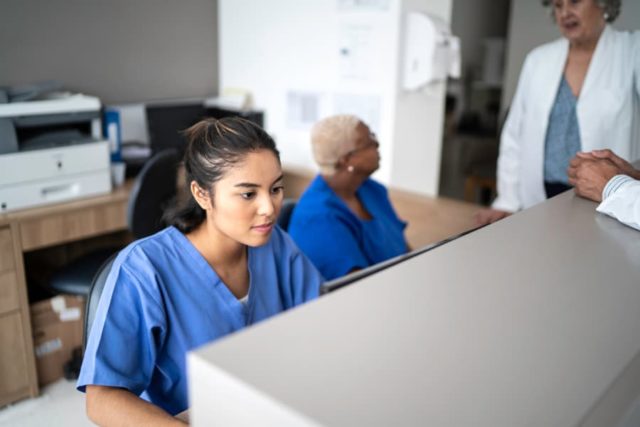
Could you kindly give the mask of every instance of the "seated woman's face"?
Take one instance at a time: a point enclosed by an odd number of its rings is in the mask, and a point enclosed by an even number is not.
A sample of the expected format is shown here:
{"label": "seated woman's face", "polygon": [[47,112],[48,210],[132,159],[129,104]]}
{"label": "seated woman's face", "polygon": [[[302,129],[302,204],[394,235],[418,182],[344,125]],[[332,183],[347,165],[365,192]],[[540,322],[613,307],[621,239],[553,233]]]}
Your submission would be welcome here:
{"label": "seated woman's face", "polygon": [[379,167],[380,159],[380,155],[378,150],[379,144],[376,137],[364,123],[360,123],[356,129],[356,135],[354,143],[354,148],[348,153],[349,159],[348,164],[354,166],[355,169],[361,172],[369,175],[376,171]]}
{"label": "seated woman's face", "polygon": [[604,11],[596,2],[596,0],[554,0],[552,4],[554,11],[555,20],[563,36],[571,42],[582,42],[597,39],[605,24],[603,15]]}
{"label": "seated woman's face", "polygon": [[280,163],[272,151],[262,149],[248,154],[239,162],[226,172],[221,179],[214,184],[213,191],[213,207],[207,219],[221,234],[233,240],[252,247],[260,246],[267,243],[275,225],[283,200],[283,177]]}

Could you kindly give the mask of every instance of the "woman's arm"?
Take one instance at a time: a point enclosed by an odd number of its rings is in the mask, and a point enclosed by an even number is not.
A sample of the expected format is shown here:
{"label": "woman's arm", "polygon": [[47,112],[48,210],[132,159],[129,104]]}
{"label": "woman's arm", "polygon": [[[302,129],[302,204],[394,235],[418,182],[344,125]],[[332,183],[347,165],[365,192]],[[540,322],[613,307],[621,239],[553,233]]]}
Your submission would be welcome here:
{"label": "woman's arm", "polygon": [[101,426],[183,426],[188,424],[175,418],[160,408],[142,399],[125,389],[104,386],[86,385],[86,406],[87,414],[91,421]]}

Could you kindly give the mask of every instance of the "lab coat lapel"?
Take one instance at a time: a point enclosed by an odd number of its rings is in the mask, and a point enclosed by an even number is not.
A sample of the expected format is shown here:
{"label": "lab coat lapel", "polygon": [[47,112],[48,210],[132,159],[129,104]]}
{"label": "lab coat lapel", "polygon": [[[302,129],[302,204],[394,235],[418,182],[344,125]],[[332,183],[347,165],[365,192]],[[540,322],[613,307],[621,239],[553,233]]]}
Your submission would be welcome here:
{"label": "lab coat lapel", "polygon": [[541,70],[546,71],[542,81],[535,85],[534,90],[538,92],[535,96],[540,97],[541,113],[541,128],[542,136],[538,139],[542,142],[539,148],[543,153],[544,147],[544,140],[548,124],[550,112],[556,97],[566,62],[568,53],[568,41],[565,39],[560,39],[553,53],[553,57],[544,59],[549,62],[547,67],[540,67]]}
{"label": "lab coat lapel", "polygon": [[607,64],[607,53],[611,49],[607,47],[612,37],[612,33],[609,25],[606,25],[599,39],[589,65],[578,101],[578,106],[584,97],[583,95],[589,92],[603,70]]}
{"label": "lab coat lapel", "polygon": [[526,137],[528,142],[524,144],[522,153],[523,199],[524,206],[530,206],[541,201],[545,200],[543,167],[544,161],[545,138],[550,112],[558,90],[568,52],[568,43],[566,39],[559,39],[552,45],[552,49],[542,58],[536,58],[541,62],[534,67],[535,73],[530,83],[529,92],[532,100],[535,96],[537,100],[530,104],[533,109],[531,116],[532,126],[526,131],[530,132]]}

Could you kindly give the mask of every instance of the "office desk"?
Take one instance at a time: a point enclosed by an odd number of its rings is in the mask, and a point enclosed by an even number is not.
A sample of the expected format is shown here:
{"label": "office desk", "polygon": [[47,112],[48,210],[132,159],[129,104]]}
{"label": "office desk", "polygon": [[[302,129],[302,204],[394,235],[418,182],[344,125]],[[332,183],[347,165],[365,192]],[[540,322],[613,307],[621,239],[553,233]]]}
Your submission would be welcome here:
{"label": "office desk", "polygon": [[36,373],[23,257],[27,252],[127,229],[126,212],[128,196],[133,182],[128,182],[121,187],[106,195],[8,213],[0,215],[0,407],[25,397],[38,395],[38,388]]}
{"label": "office desk", "polygon": [[188,360],[192,422],[196,426],[219,425],[304,425],[380,426],[399,425],[466,426],[615,426],[640,392],[640,233],[594,211],[596,205],[569,192],[307,304],[189,354]]}

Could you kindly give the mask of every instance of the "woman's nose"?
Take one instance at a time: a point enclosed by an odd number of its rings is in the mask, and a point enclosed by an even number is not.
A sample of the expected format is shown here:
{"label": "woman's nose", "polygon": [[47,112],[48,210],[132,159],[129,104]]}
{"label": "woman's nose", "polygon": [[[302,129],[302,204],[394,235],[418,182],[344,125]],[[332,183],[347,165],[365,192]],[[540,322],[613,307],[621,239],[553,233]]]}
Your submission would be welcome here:
{"label": "woman's nose", "polygon": [[275,207],[274,200],[269,196],[260,197],[258,209],[258,214],[262,216],[272,217],[275,211]]}
{"label": "woman's nose", "polygon": [[568,6],[567,2],[561,2],[556,8],[556,12],[559,17],[564,17],[568,14],[569,10],[569,6]]}

